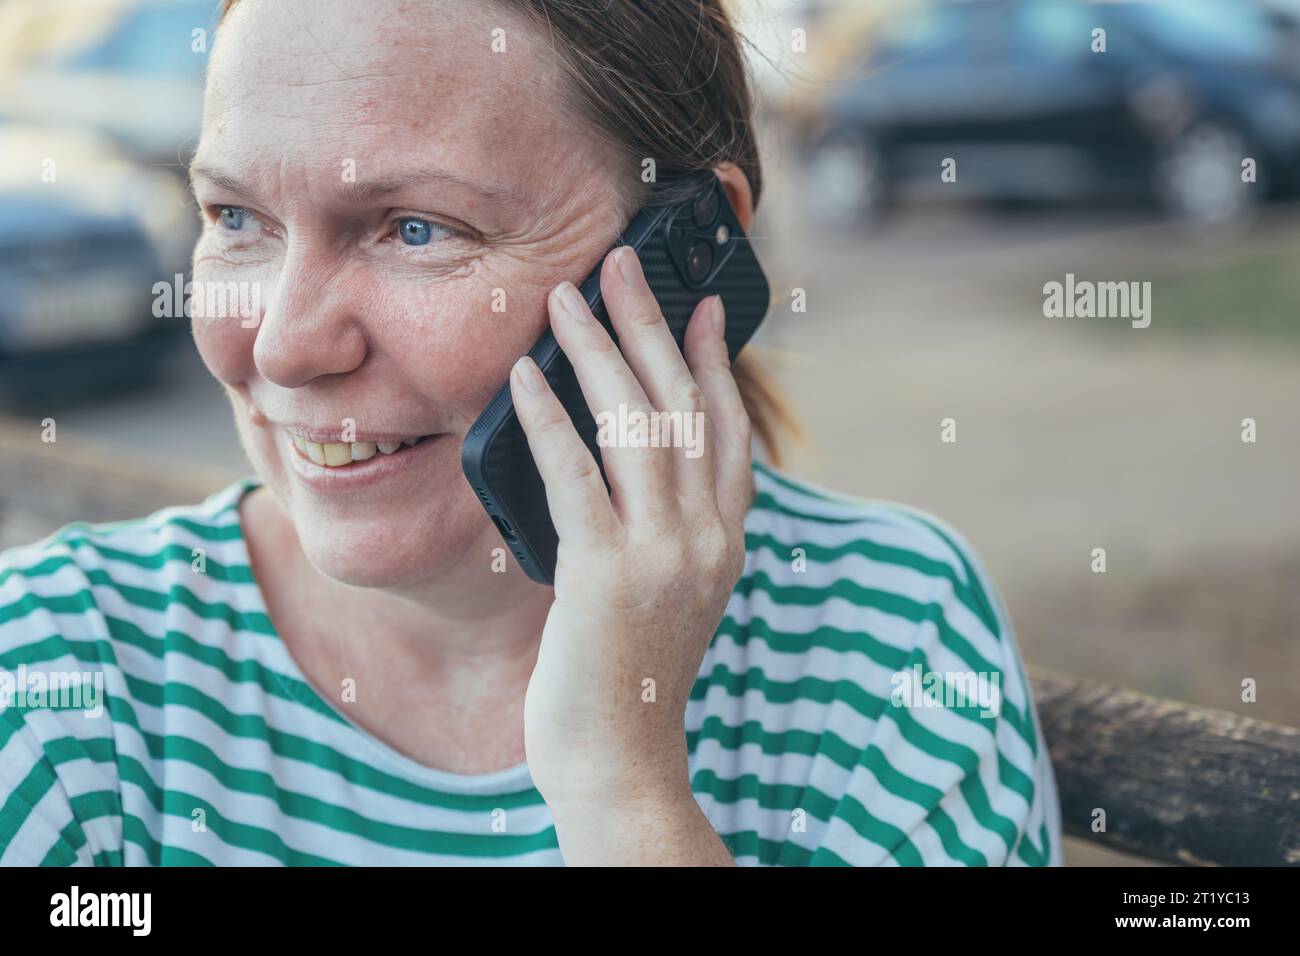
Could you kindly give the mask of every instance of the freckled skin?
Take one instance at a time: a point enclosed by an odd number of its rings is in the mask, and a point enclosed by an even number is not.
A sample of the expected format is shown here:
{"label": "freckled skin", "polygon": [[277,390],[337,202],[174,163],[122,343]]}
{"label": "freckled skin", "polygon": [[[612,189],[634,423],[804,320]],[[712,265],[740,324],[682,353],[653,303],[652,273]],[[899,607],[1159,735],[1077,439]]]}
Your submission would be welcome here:
{"label": "freckled skin", "polygon": [[[545,295],[560,280],[580,281],[621,230],[628,212],[618,164],[597,138],[564,116],[548,46],[491,4],[375,2],[361,18],[347,2],[243,0],[221,28],[210,65],[198,162],[230,175],[252,191],[247,200],[196,177],[196,197],[205,208],[232,204],[250,210],[252,239],[222,231],[211,213],[194,255],[195,280],[259,282],[262,313],[258,329],[243,329],[231,318],[196,320],[194,335],[207,366],[227,388],[250,460],[270,488],[312,565],[336,581],[428,595],[440,578],[465,582],[465,564],[489,574],[490,550],[501,543],[460,473],[459,447],[469,426],[546,324]],[[327,498],[309,493],[291,479],[282,432],[249,424],[250,405],[275,421],[335,426],[352,417],[358,430],[397,428],[415,433],[450,432],[456,436],[422,470],[365,493]],[[359,207],[336,202],[348,160],[354,162],[357,185],[432,166],[519,191],[522,202],[493,201],[453,185],[422,185]],[[398,239],[390,210],[470,225],[482,238],[407,248]],[[491,30],[506,28],[507,53],[492,53]],[[494,289],[505,293],[506,312],[492,311]]]}

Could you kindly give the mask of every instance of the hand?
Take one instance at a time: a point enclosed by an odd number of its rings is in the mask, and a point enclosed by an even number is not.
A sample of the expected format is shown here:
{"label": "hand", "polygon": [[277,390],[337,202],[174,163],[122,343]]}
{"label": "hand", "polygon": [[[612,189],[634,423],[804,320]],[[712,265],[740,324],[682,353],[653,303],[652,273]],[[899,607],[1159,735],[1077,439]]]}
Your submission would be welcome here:
{"label": "hand", "polygon": [[595,461],[535,364],[523,357],[511,374],[512,398],[543,480],[559,541],[554,597],[525,699],[525,747],[534,781],[552,809],[567,860],[566,822],[595,833],[608,821],[616,832],[646,832],[634,822],[656,821],[681,833],[706,823],[690,792],[683,713],[705,651],[744,566],[743,521],[752,496],[750,424],[730,369],[720,297],[699,303],[685,333],[685,357],[677,347],[633,251],[624,245],[605,258],[601,273],[602,294],[623,350],[622,354],[570,283],[553,290],[548,303],[554,335],[571,363],[597,424],[604,414],[678,412],[691,416],[692,427],[661,429],[659,448],[602,443],[601,453],[612,491],[607,491]]}

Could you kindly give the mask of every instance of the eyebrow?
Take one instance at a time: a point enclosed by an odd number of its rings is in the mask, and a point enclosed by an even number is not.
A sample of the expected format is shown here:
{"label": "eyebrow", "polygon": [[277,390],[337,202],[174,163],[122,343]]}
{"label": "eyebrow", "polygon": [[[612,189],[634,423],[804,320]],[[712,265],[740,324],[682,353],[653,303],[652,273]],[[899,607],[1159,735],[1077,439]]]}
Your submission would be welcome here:
{"label": "eyebrow", "polygon": [[[347,205],[364,205],[411,187],[429,185],[456,186],[478,194],[492,201],[523,202],[521,195],[515,187],[476,182],[445,170],[416,170],[392,177],[362,182],[342,182],[337,193],[338,202]],[[234,177],[213,166],[197,161],[191,164],[189,171],[191,181],[202,178],[246,200],[255,200],[254,192]]]}

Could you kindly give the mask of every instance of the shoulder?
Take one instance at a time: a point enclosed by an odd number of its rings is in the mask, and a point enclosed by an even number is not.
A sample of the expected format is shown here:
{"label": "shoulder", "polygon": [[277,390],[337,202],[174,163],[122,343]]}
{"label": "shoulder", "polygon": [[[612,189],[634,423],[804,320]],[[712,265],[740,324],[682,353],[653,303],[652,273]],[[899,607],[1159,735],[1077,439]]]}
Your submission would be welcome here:
{"label": "shoulder", "polygon": [[[102,638],[110,621],[134,621],[143,613],[161,611],[177,594],[173,587],[180,584],[188,591],[200,591],[222,581],[225,570],[221,562],[239,540],[238,501],[253,484],[248,479],[231,485],[197,504],[166,508],[140,519],[110,523],[71,522],[37,543],[0,552],[0,662],[21,650],[28,664],[41,657],[40,642],[51,641],[51,651],[75,641]],[[197,576],[191,570],[205,564],[209,573]]]}
{"label": "shoulder", "polygon": [[[811,862],[888,863],[1045,863],[1055,859],[1054,784],[1009,615],[995,586],[968,541],[946,523],[920,510],[889,502],[854,499],[756,463],[754,502],[746,518],[746,567],[709,653],[702,696],[758,722],[773,741],[804,740],[807,779],[771,781],[808,788],[822,807],[808,809],[808,835],[788,840],[803,846],[783,857]],[[745,703],[724,704],[721,683]]]}
{"label": "shoulder", "polygon": [[[220,565],[239,538],[237,504],[250,483],[241,481],[194,505],[164,509],[143,519],[109,524],[71,523],[39,542],[0,553],[0,805],[0,864],[121,863],[123,843],[122,782],[118,775],[119,723],[139,729],[140,708],[157,698],[166,624],[178,603],[200,607],[233,571]],[[206,561],[208,574],[195,574],[196,563]]]}
{"label": "shoulder", "polygon": [[142,681],[156,681],[162,667],[164,642],[181,615],[202,613],[238,575],[250,573],[243,562],[230,559],[241,547],[237,507],[250,482],[242,481],[221,490],[199,504],[167,508],[141,519],[111,523],[70,523],[37,543],[0,552],[0,710],[24,691],[30,692],[7,716],[11,725],[20,715],[27,726],[57,735],[68,721],[66,708],[45,706],[47,697],[37,691],[72,685],[97,687],[107,700],[130,700]]}
{"label": "shoulder", "polygon": [[746,520],[747,575],[758,589],[797,589],[785,593],[810,601],[837,601],[860,607],[917,615],[936,603],[996,639],[1009,627],[1008,616],[986,571],[969,542],[947,523],[921,510],[891,502],[859,499],[834,492],[760,464],[754,465],[755,499]]}

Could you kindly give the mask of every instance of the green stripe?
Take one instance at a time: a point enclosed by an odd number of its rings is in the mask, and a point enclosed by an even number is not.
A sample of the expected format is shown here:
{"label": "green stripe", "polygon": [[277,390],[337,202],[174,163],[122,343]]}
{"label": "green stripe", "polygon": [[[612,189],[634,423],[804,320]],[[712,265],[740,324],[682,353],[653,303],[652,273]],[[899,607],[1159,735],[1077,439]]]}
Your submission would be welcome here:
{"label": "green stripe", "polygon": [[805,497],[833,505],[852,508],[870,507],[871,503],[850,495],[830,492],[823,489],[817,489],[776,470],[764,463],[756,460],[752,462],[753,470],[776,485]]}
{"label": "green stripe", "polygon": [[[145,553],[126,552],[81,538],[66,542],[72,551],[91,549],[101,558],[146,570],[159,571],[169,562],[176,561],[191,569],[194,560],[193,549],[177,544],[169,544],[159,550]],[[11,577],[18,574],[27,579],[51,575],[68,566],[80,569],[79,565],[71,555],[55,554],[43,559],[35,565],[22,568],[12,567],[0,572],[0,587]],[[220,582],[249,585],[256,584],[251,568],[242,564],[223,565],[205,554],[203,571],[190,571],[196,575],[201,575]]]}
{"label": "green stripe", "polygon": [[960,547],[947,531],[927,516],[913,510],[892,504],[891,509],[916,521],[928,528],[945,542],[961,562],[977,605],[977,614],[995,637],[1001,639],[1001,629],[998,617],[981,584],[981,577],[968,556],[966,549]]}
{"label": "green stripe", "polygon": [[909,658],[908,651],[881,641],[866,631],[848,632],[826,625],[820,625],[810,632],[800,633],[776,630],[762,617],[753,615],[747,625],[740,624],[729,614],[721,620],[713,640],[720,636],[730,637],[740,648],[746,646],[751,637],[761,641],[775,654],[803,655],[814,649],[823,649],[839,654],[860,653],[882,667],[897,671],[905,667]]}
{"label": "green stripe", "polygon": [[[103,570],[93,569],[84,573],[89,583],[109,588],[117,592],[127,603],[160,613],[166,612],[173,603],[185,606],[200,618],[227,622],[234,629],[269,636],[276,636],[268,616],[259,612],[239,612],[225,603],[207,603],[179,584],[172,585],[166,594],[150,590],[116,583]],[[54,614],[80,614],[98,609],[92,591],[84,588],[70,594],[41,596],[28,592],[11,604],[0,606],[0,625],[25,617],[39,609]]]}
{"label": "green stripe", "polygon": [[79,851],[87,843],[87,838],[79,822],[74,818],[68,822],[60,832],[58,839],[38,865],[42,867],[62,867],[75,865],[79,860]]}
{"label": "green stripe", "polygon": [[57,786],[57,778],[49,762],[39,758],[33,764],[21,782],[9,792],[0,808],[0,855],[4,852],[16,838],[40,801]]}
{"label": "green stripe", "polygon": [[111,850],[107,850],[94,854],[92,862],[93,866],[98,868],[103,867],[115,867],[119,868],[124,867],[124,852],[122,848],[116,848]]}
{"label": "green stripe", "polygon": [[123,531],[144,530],[154,533],[161,533],[169,526],[180,527],[208,540],[225,541],[241,539],[242,533],[237,515],[233,522],[222,524],[209,523],[232,513],[236,513],[244,496],[259,486],[261,482],[254,478],[244,478],[190,509],[195,518],[182,517],[178,514],[165,517],[160,511],[141,518],[112,522],[97,522],[75,521],[60,527],[46,540],[50,543],[64,543],[70,535],[77,533],[91,535],[110,535]]}
{"label": "green stripe", "polygon": [[124,645],[133,647],[161,661],[167,653],[177,654],[218,671],[232,684],[254,683],[269,695],[308,707],[321,716],[342,725],[348,722],[317,694],[307,682],[271,669],[255,658],[235,660],[219,648],[202,643],[182,632],[169,629],[163,638],[155,638],[130,622],[112,617],[106,617],[112,639]]}
{"label": "green stripe", "polygon": [[[908,550],[881,544],[865,539],[858,539],[839,546],[827,546],[809,542],[792,543],[781,541],[773,535],[747,532],[745,538],[747,551],[756,553],[763,549],[769,550],[782,563],[790,562],[793,548],[801,548],[808,560],[824,565],[828,565],[849,555],[857,555],[872,561],[909,569],[929,577],[948,581],[958,601],[987,626],[984,609],[980,606],[982,591],[978,596],[963,582],[949,565]],[[1000,640],[1000,634],[995,621],[989,632],[995,639]]]}
{"label": "green stripe", "polygon": [[101,790],[80,794],[70,798],[70,805],[75,819],[82,823],[101,818],[120,819],[123,813],[120,794],[110,790]]}
{"label": "green stripe", "polygon": [[805,867],[812,863],[812,852],[793,843],[773,841],[760,837],[754,830],[725,832],[718,835],[733,857],[757,857],[761,863],[772,866]]}
{"label": "green stripe", "polygon": [[737,592],[748,598],[756,589],[765,592],[774,604],[788,606],[818,607],[831,597],[838,597],[856,606],[875,610],[921,625],[928,621],[936,626],[942,643],[965,663],[969,669],[979,673],[990,674],[1001,671],[982,655],[967,638],[949,624],[943,614],[943,606],[933,601],[923,603],[895,593],[868,587],[846,579],[837,580],[827,589],[775,582],[766,572],[758,571],[738,583]]}

